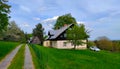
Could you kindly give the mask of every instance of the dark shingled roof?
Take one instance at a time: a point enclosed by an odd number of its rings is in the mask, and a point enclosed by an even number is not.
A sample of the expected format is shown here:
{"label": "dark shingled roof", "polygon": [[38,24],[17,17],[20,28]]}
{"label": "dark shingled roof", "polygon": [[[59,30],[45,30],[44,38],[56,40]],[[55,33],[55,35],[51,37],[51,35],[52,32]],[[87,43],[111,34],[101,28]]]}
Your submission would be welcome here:
{"label": "dark shingled roof", "polygon": [[67,29],[74,24],[70,24],[70,25],[65,26],[57,30],[55,30],[49,31],[49,35],[50,35],[52,36],[47,39],[55,39]]}

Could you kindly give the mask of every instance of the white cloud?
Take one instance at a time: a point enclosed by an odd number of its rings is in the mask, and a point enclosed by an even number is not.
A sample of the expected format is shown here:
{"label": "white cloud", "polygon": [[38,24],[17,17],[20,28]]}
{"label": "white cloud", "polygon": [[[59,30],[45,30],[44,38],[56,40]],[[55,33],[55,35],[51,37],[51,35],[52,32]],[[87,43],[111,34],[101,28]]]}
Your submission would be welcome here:
{"label": "white cloud", "polygon": [[38,20],[42,20],[41,19],[37,17],[33,17],[33,20],[40,21]]}
{"label": "white cloud", "polygon": [[27,7],[23,5],[20,5],[20,9],[21,9],[26,12],[31,12],[30,8]]}
{"label": "white cloud", "polygon": [[[115,0],[88,0],[90,1],[86,0],[84,1],[85,5],[84,3],[84,8],[88,11],[92,13],[98,13],[102,12],[111,11],[117,8],[115,1],[116,2]],[[96,9],[97,9],[97,10],[96,11]]]}
{"label": "white cloud", "polygon": [[59,16],[54,16],[53,18],[49,18],[42,21],[42,23],[52,23],[56,22],[56,21]]}
{"label": "white cloud", "polygon": [[40,12],[46,11],[48,8],[46,7],[41,7],[37,10]]}
{"label": "white cloud", "polygon": [[81,21],[82,22],[78,21],[76,22],[79,24],[85,24],[85,22]]}
{"label": "white cloud", "polygon": [[120,15],[120,10],[117,10],[113,12],[109,15],[112,16]]}
{"label": "white cloud", "polygon": [[31,26],[27,23],[25,22],[21,24],[20,23],[20,27],[29,27]]}
{"label": "white cloud", "polygon": [[48,26],[52,28],[54,26],[52,24],[48,24],[50,25]]}
{"label": "white cloud", "polygon": [[60,16],[55,16],[51,19],[56,19]]}
{"label": "white cloud", "polygon": [[42,23],[44,28],[45,28],[45,31],[53,30],[51,29],[53,28],[55,23],[56,23],[56,21],[59,16],[54,16],[54,17],[46,19],[40,22]]}

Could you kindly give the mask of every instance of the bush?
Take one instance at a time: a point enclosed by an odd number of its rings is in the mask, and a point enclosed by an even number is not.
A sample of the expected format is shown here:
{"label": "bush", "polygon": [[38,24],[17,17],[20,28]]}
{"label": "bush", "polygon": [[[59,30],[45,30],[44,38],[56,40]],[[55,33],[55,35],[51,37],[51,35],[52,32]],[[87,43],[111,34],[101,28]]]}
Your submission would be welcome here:
{"label": "bush", "polygon": [[116,52],[120,51],[120,43],[118,42],[114,42],[113,40],[113,51],[118,51]]}
{"label": "bush", "polygon": [[111,41],[106,37],[99,37],[95,42],[97,46],[101,49],[105,50],[112,51],[112,45],[113,45]]}
{"label": "bush", "polygon": [[116,52],[120,51],[120,43],[118,42],[113,42],[106,37],[99,37],[95,42],[95,43],[97,46],[98,47],[103,50],[112,51]]}

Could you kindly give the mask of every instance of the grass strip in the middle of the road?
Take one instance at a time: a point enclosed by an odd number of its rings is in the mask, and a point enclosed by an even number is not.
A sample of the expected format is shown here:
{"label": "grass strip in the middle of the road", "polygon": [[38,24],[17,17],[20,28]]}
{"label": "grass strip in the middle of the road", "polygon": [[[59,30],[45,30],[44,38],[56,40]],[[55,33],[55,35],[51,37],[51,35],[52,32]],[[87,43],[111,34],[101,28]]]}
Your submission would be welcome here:
{"label": "grass strip in the middle of the road", "polygon": [[22,46],[19,50],[18,52],[13,59],[9,67],[7,68],[10,69],[23,69],[24,67],[24,58],[25,48],[25,44],[23,45]]}

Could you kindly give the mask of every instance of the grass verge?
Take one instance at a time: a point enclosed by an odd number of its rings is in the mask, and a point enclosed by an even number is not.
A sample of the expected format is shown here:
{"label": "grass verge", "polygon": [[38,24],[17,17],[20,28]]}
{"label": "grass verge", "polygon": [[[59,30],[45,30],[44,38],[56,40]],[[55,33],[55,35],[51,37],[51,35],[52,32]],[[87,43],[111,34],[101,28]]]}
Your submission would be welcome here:
{"label": "grass verge", "polygon": [[19,43],[15,42],[8,42],[0,41],[0,61],[10,52],[14,49],[17,48],[15,47],[19,45]]}
{"label": "grass verge", "polygon": [[23,69],[24,67],[24,60],[25,54],[24,56],[25,50],[25,44],[23,45],[22,46],[19,50],[18,52],[13,59],[10,66],[9,65],[8,69]]}

